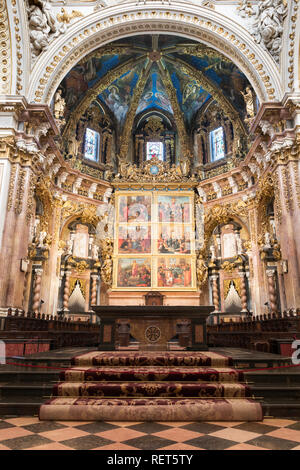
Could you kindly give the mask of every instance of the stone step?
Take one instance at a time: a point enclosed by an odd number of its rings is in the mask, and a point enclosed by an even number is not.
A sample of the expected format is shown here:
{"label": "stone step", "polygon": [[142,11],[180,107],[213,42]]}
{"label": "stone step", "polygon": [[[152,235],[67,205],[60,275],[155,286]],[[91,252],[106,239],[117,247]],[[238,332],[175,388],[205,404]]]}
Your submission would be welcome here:
{"label": "stone step", "polygon": [[32,401],[15,401],[17,400],[12,401],[0,400],[0,418],[14,417],[25,416],[38,416],[39,411],[40,407],[44,401],[44,399],[36,399]]}
{"label": "stone step", "polygon": [[282,385],[293,386],[300,386],[300,374],[296,372],[264,372],[258,373],[244,373],[245,380],[249,383],[254,384],[257,386],[265,384],[272,386]]}
{"label": "stone step", "polygon": [[300,417],[300,405],[299,401],[297,402],[286,402],[282,403],[278,402],[270,402],[262,401],[261,403],[264,414],[265,417],[280,418],[293,418],[298,421]]}
{"label": "stone step", "polygon": [[53,383],[59,381],[59,372],[51,371],[29,371],[0,371],[0,384],[3,383],[42,383],[40,384],[49,383]]}
{"label": "stone step", "polygon": [[4,399],[14,397],[23,397],[23,399],[29,397],[30,399],[34,397],[39,399],[42,397],[48,397],[52,394],[53,388],[53,384],[34,384],[30,383],[30,385],[18,384],[11,385],[9,384],[0,384],[0,399]]}

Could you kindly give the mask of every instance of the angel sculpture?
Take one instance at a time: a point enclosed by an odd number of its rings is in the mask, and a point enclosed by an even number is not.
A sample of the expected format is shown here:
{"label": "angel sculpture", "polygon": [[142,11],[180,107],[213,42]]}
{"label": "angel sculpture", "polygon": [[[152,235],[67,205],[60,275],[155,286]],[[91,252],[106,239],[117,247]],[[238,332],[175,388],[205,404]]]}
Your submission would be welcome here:
{"label": "angel sculpture", "polygon": [[54,113],[55,119],[59,119],[64,117],[64,115],[66,104],[65,100],[62,96],[62,90],[60,89],[58,89],[55,95],[54,102]]}

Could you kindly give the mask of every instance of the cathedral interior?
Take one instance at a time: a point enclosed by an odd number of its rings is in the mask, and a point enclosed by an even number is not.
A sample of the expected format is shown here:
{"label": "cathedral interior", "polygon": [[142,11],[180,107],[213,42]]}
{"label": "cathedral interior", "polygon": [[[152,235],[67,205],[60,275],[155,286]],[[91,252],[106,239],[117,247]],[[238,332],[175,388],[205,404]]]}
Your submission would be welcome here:
{"label": "cathedral interior", "polygon": [[[266,375],[264,392],[249,392],[238,369],[289,366],[300,331],[300,67],[298,0],[214,0],[210,1],[182,0],[0,0],[1,29],[0,132],[0,342],[6,359],[0,369],[0,415],[25,415],[17,401],[6,401],[2,376],[36,361],[60,365],[58,351],[63,351],[65,363],[71,364],[46,404],[41,401],[40,420],[161,421],[164,413],[167,421],[261,421],[264,415],[287,418],[300,416],[296,369],[291,380],[295,389],[269,398],[270,390],[283,385]],[[138,385],[134,396],[127,382],[168,381],[171,364],[176,368],[181,392],[168,395],[164,387],[151,394],[148,385]],[[117,371],[101,370],[101,366],[135,367],[117,372],[126,385],[122,395],[115,382]],[[184,380],[207,382],[217,380],[211,387],[190,390]],[[196,369],[216,367],[218,379]],[[87,377],[75,368],[97,366]],[[231,379],[224,378],[219,368],[231,367]],[[96,392],[98,403],[82,403],[83,397],[93,397]],[[134,404],[138,397],[145,397],[140,407],[123,405]],[[119,396],[118,407],[104,401]],[[148,367],[143,379],[138,378],[138,369]],[[37,408],[29,405],[22,408],[34,415]],[[93,391],[87,381],[95,381]],[[112,382],[111,389],[101,382]]]}

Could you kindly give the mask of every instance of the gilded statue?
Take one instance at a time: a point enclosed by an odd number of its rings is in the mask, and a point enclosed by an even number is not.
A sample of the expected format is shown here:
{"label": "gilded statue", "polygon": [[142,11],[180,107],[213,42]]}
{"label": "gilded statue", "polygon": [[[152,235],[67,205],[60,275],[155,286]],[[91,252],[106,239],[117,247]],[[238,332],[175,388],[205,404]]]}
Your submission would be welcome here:
{"label": "gilded statue", "polygon": [[101,268],[101,278],[104,283],[108,285],[111,285],[112,281],[112,269],[113,265],[111,257],[104,260],[104,261]]}
{"label": "gilded statue", "polygon": [[101,268],[101,277],[102,281],[108,285],[112,285],[112,277],[113,263],[112,259],[113,251],[113,239],[107,237],[103,240],[101,240],[101,255],[103,262]]}
{"label": "gilded statue", "polygon": [[124,159],[119,157],[119,176],[123,178],[127,178],[128,172],[129,163]]}
{"label": "gilded statue", "polygon": [[70,136],[70,137],[68,141],[68,153],[73,156],[71,157],[75,157],[78,155],[79,147],[80,143],[79,142],[76,138],[76,136]]}
{"label": "gilded statue", "polygon": [[177,181],[181,179],[181,175],[182,176],[180,167],[179,167],[174,164],[170,167],[169,173],[168,171],[167,176],[168,177],[169,177],[171,181]]}
{"label": "gilded statue", "polygon": [[208,275],[208,268],[204,260],[203,259],[203,255],[199,255],[196,266],[197,279],[199,287],[201,287],[207,281]]}
{"label": "gilded statue", "polygon": [[180,161],[180,166],[183,178],[189,176],[190,172],[191,166],[189,155],[188,156],[187,154],[183,156]]}

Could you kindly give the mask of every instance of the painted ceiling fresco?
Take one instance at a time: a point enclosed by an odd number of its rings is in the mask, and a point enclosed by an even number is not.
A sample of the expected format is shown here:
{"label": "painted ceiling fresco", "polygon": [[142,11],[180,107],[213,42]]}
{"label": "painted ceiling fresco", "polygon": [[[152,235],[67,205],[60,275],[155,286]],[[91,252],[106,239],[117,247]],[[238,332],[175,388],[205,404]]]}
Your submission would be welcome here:
{"label": "painted ceiling fresco", "polygon": [[219,56],[213,57],[204,56],[202,57],[196,57],[192,55],[186,55],[176,54],[175,57],[178,56],[198,70],[199,70],[219,88],[223,91],[224,94],[244,118],[245,114],[245,106],[242,92],[245,90],[249,83],[246,77],[232,62],[224,61]]}
{"label": "painted ceiling fresco", "polygon": [[[139,99],[137,114],[142,113],[150,109],[156,109],[173,113],[172,105],[169,94],[164,85],[165,81],[162,74],[167,74],[175,89],[178,102],[181,108],[187,128],[191,127],[196,116],[211,97],[209,93],[182,69],[182,65],[186,64],[207,77],[214,86],[223,93],[239,113],[243,120],[246,116],[246,108],[242,92],[250,85],[244,74],[230,61],[219,53],[198,43],[174,36],[162,35],[158,36],[148,35],[140,35],[123,40],[116,41],[90,54],[72,69],[60,84],[66,103],[66,121],[72,112],[84,98],[87,91],[101,83],[102,77],[111,78],[111,84],[99,96],[99,100],[103,105],[114,117],[119,128],[123,127],[135,90],[138,79],[143,68],[150,64],[148,68],[148,78]],[[118,75],[118,69],[125,65],[129,70]],[[154,52],[158,54],[156,58]]]}
{"label": "painted ceiling fresco", "polygon": [[100,100],[107,105],[114,115],[120,127],[123,126],[126,119],[126,116],[129,109],[134,90],[143,66],[142,64],[138,64],[138,65],[122,75],[109,86],[104,92],[99,95]]}
{"label": "painted ceiling fresco", "polygon": [[118,66],[129,60],[132,56],[127,53],[127,50],[124,50],[124,54],[105,54],[101,57],[89,57],[88,60],[81,62],[74,67],[71,70],[64,79],[61,85],[66,103],[66,108],[69,113],[77,106],[88,90],[101,80],[102,77]]}
{"label": "painted ceiling fresco", "polygon": [[162,80],[158,66],[155,64],[153,64],[149,73],[149,77],[139,103],[136,114],[140,113],[151,108],[154,108],[167,111],[169,113],[173,114],[173,110],[166,90]]}
{"label": "painted ceiling fresco", "polygon": [[189,75],[181,71],[180,68],[172,64],[168,64],[167,66],[173,85],[176,90],[177,98],[185,119],[187,125],[190,127],[193,119],[197,113],[200,108],[211,98],[211,95],[207,92],[193,80],[189,76]]}

